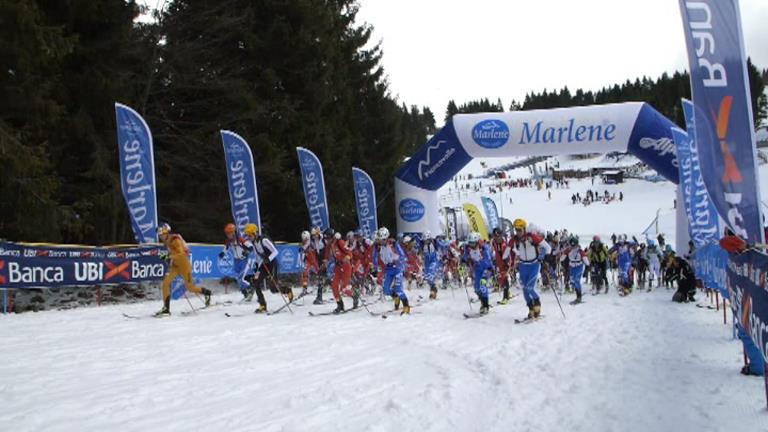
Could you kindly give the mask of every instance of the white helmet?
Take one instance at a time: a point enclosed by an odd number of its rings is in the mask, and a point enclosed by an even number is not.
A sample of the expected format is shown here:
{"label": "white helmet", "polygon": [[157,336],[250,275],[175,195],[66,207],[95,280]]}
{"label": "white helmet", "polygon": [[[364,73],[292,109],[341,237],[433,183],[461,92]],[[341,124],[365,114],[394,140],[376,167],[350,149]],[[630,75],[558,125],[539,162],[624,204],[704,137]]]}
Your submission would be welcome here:
{"label": "white helmet", "polygon": [[428,230],[423,233],[423,241],[432,240],[432,236],[431,231]]}
{"label": "white helmet", "polygon": [[378,240],[385,240],[389,239],[390,235],[390,234],[389,230],[385,227],[381,227],[377,232],[376,236]]}
{"label": "white helmet", "polygon": [[353,239],[355,235],[356,234],[352,231],[348,231],[346,234],[346,239]]}
{"label": "white helmet", "polygon": [[301,236],[302,241],[307,241],[309,240],[311,236],[309,231],[302,231]]}
{"label": "white helmet", "polygon": [[470,243],[475,243],[479,242],[480,238],[481,238],[479,233],[475,231],[471,231],[473,232],[470,232],[467,238],[467,242]]}
{"label": "white helmet", "polygon": [[406,244],[410,243],[412,239],[411,238],[409,235],[405,235],[403,238],[402,242]]}
{"label": "white helmet", "polygon": [[340,232],[336,232],[334,233],[334,237],[336,240],[340,240],[341,238],[341,234]]}

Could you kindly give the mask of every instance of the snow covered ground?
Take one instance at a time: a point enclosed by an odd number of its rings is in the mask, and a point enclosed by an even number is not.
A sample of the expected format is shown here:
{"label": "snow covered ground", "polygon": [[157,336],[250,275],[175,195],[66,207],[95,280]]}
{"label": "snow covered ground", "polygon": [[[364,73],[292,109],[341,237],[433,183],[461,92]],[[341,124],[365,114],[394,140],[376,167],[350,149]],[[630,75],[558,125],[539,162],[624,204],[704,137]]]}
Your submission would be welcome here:
{"label": "snow covered ground", "polygon": [[[125,319],[120,312],[148,315],[160,305],[151,303],[0,316],[0,337],[4,346],[0,372],[0,425],[7,431],[151,430],[252,431],[683,431],[768,431],[762,378],[740,376],[741,354],[719,312],[670,302],[671,292],[663,290],[620,298],[615,294],[590,296],[578,308],[564,304],[567,319],[563,318],[550,291],[542,293],[544,319],[531,324],[513,324],[526,310],[520,295],[510,305],[494,307],[488,317],[466,320],[461,313],[469,309],[465,291],[441,291],[439,300],[420,304],[411,316],[373,317],[363,310],[339,316],[309,317],[307,311],[328,311],[333,305],[295,307],[295,314],[252,315],[253,305],[234,305],[206,310],[193,317],[178,314],[189,307],[182,300],[174,303],[175,316],[165,319]],[[413,299],[428,292],[415,290],[408,293]],[[390,306],[379,302],[370,309],[383,310]],[[279,305],[279,297],[271,296],[270,305]]]}
{"label": "snow covered ground", "polygon": [[[255,305],[224,305],[183,317],[186,301],[174,301],[172,318],[125,319],[121,313],[147,316],[161,306],[155,302],[0,316],[0,340],[4,341],[0,370],[0,430],[17,431],[146,430],[267,431],[768,431],[763,380],[738,374],[742,363],[740,344],[731,338],[731,326],[722,324],[722,312],[670,302],[671,293],[663,289],[652,293],[639,292],[623,299],[614,294],[587,297],[585,304],[573,308],[564,297],[565,320],[551,292],[542,293],[544,320],[530,324],[513,324],[527,312],[520,295],[510,305],[494,307],[486,318],[465,320],[461,313],[470,310],[464,290],[441,291],[439,300],[418,304],[412,316],[373,317],[363,309],[340,316],[309,317],[307,311],[329,311],[334,305],[310,306],[310,302],[274,316],[254,316]],[[660,211],[660,230],[674,238],[673,187],[669,182],[653,183],[633,179],[620,186],[595,185],[596,190],[622,191],[626,198],[622,203],[571,205],[570,194],[592,187],[589,179],[571,182],[570,189],[552,189],[551,201],[544,190],[516,189],[494,196],[506,218],[522,217],[548,230],[566,228],[585,237],[615,233],[639,234]],[[468,201],[479,205],[481,193],[453,194],[452,206]],[[216,301],[237,300],[238,294],[216,293]],[[768,191],[768,174],[762,166],[761,191]],[[282,304],[280,298],[268,294],[270,310]],[[467,172],[481,173],[480,161],[472,161]],[[370,309],[383,312],[390,305],[376,302]],[[527,168],[520,168],[511,177],[528,177]],[[408,292],[413,300],[428,293],[416,290]],[[600,160],[573,161],[588,166]]]}

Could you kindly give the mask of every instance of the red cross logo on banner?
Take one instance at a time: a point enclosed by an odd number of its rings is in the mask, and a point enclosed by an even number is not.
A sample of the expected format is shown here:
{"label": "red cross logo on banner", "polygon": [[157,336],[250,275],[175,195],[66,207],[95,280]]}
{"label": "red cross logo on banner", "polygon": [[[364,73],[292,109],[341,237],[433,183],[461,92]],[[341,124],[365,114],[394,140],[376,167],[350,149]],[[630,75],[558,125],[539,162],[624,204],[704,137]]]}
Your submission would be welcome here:
{"label": "red cross logo on banner", "polygon": [[127,280],[131,279],[127,269],[130,264],[130,261],[126,261],[118,265],[112,263],[108,261],[105,261],[105,265],[107,266],[108,272],[105,274],[104,279],[106,281],[117,275],[122,277]]}
{"label": "red cross logo on banner", "polygon": [[[7,281],[6,277],[4,275],[0,275],[0,285],[5,284]],[[5,261],[0,261],[0,270],[3,270],[5,267]]]}

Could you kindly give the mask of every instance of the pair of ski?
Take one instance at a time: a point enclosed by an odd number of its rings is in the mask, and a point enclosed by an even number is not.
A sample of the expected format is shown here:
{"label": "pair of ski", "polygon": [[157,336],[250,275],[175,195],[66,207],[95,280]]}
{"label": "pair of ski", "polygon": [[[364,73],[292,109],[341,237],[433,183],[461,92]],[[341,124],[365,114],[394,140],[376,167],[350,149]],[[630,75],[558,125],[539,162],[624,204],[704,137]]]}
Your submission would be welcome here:
{"label": "pair of ski", "polygon": [[[221,307],[233,305],[231,301],[226,301],[222,302],[211,303],[210,305],[195,309],[191,311],[183,311],[178,314],[185,317],[197,315],[197,313]],[[130,319],[163,318],[168,318],[172,316],[171,314],[155,315],[157,314],[145,315],[135,315],[122,312],[123,317]]]}
{"label": "pair of ski", "polygon": [[342,315],[350,312],[362,310],[362,306],[357,306],[359,307],[349,309],[345,309],[341,311],[335,312],[337,311],[321,312],[314,312],[310,311],[309,310],[308,315],[314,317],[322,316],[335,315]]}

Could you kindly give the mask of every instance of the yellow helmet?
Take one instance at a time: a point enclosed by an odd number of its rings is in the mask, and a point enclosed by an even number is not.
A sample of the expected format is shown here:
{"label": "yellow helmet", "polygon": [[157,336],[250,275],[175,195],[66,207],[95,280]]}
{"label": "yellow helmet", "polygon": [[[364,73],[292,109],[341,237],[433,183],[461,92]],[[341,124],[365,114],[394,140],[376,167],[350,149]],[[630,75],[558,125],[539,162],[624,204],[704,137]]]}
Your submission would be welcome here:
{"label": "yellow helmet", "polygon": [[157,232],[158,236],[169,234],[171,232],[171,228],[169,224],[165,223],[163,223],[157,228]]}
{"label": "yellow helmet", "polygon": [[250,223],[245,225],[244,230],[244,234],[250,236],[254,236],[254,237],[258,234],[259,230],[258,226],[256,224]]}
{"label": "yellow helmet", "polygon": [[524,220],[520,218],[518,218],[514,220],[513,225],[514,229],[519,229],[523,230],[527,228],[527,222]]}

